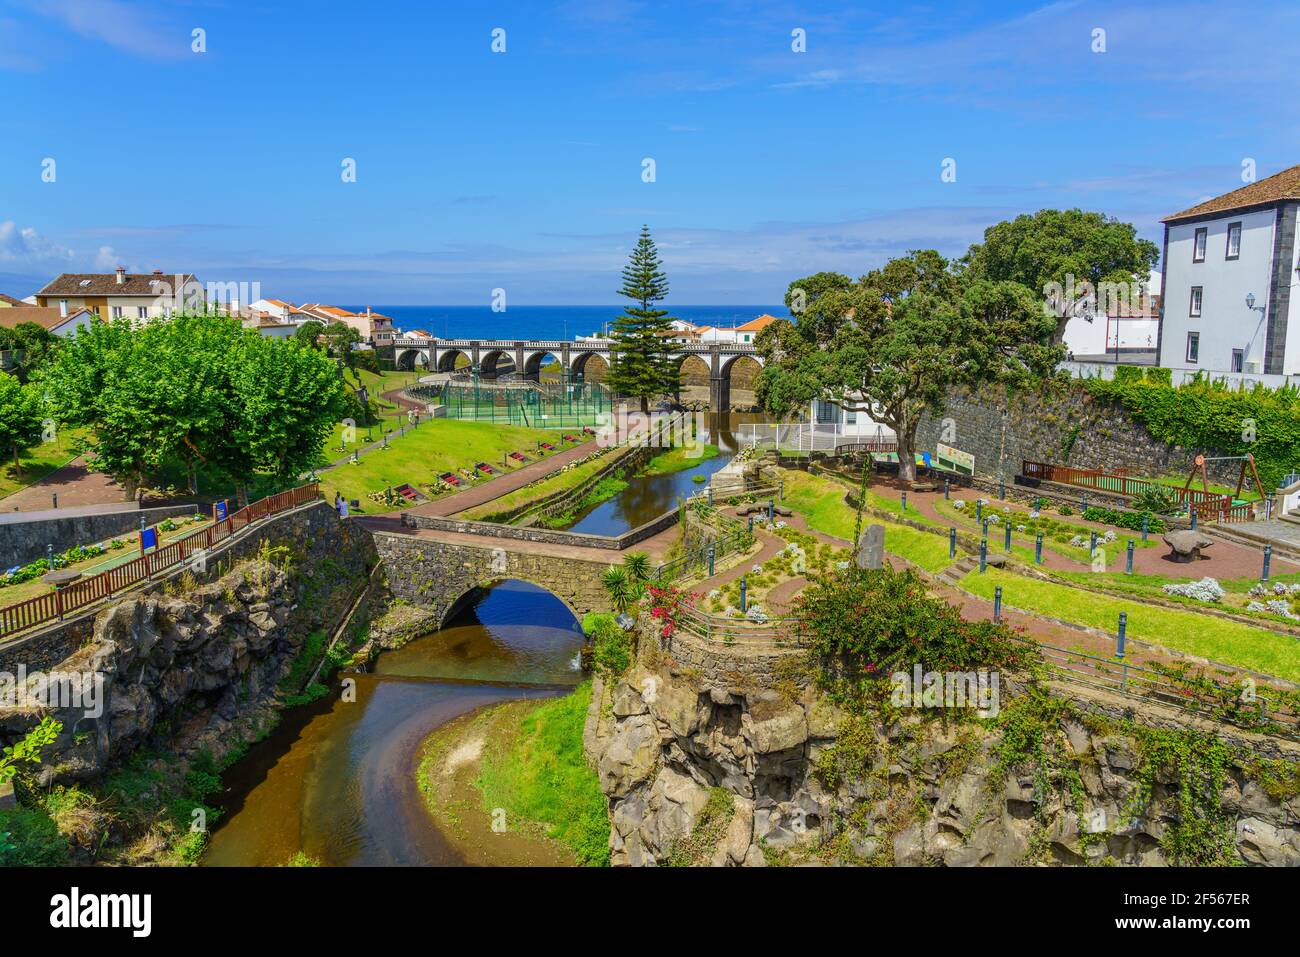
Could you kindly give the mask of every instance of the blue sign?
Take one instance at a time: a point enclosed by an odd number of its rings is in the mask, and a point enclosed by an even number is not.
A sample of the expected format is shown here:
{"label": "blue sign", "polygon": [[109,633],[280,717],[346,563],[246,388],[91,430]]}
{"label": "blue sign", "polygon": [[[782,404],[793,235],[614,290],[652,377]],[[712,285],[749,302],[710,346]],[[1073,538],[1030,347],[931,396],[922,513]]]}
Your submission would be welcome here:
{"label": "blue sign", "polygon": [[225,499],[216,503],[214,507],[215,521],[221,521],[227,518],[227,505]]}
{"label": "blue sign", "polygon": [[151,548],[155,549],[158,547],[157,532],[156,528],[145,528],[141,530],[141,547],[142,551],[147,550]]}
{"label": "blue sign", "polygon": [[931,456],[930,452],[926,451],[922,453],[924,464],[927,468],[931,466]]}

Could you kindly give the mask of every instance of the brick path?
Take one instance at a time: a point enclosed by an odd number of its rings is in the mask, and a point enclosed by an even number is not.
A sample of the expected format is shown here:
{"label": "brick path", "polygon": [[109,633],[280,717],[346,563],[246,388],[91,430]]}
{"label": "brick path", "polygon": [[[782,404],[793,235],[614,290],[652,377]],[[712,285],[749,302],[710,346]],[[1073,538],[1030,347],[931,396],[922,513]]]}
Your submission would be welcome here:
{"label": "brick path", "polygon": [[[1134,548],[1134,573],[1139,574],[1195,578],[1212,577],[1223,580],[1258,577],[1262,571],[1262,550],[1218,539],[1197,562],[1181,563],[1169,559],[1169,551],[1161,541],[1156,547]],[[939,513],[934,506],[935,500],[942,500],[943,492],[917,492],[908,488],[908,509],[916,508],[918,515],[943,527],[956,526],[960,532],[978,535],[980,531],[978,524],[957,522]],[[1089,561],[1072,559],[1045,546],[1043,552],[1043,567],[1058,571],[1089,571]],[[1123,570],[1126,557],[1126,541],[1128,537],[1139,539],[1141,534],[1116,528],[1118,537],[1106,550],[1110,571]],[[892,477],[874,477],[869,490],[882,497],[898,501],[905,485]],[[989,508],[1001,509],[1004,505],[1022,511],[1027,507],[1022,503],[998,499],[989,493],[964,489],[962,496],[973,506],[974,498],[983,497],[989,499]],[[1271,564],[1271,574],[1300,572],[1300,565],[1275,555]],[[1000,525],[990,528],[990,552],[1002,550],[1004,532]],[[1033,538],[1013,533],[1013,543],[1033,549]]]}
{"label": "brick path", "polygon": [[43,511],[51,508],[51,495],[57,492],[59,507],[116,504],[130,504],[121,486],[104,473],[90,471],[82,458],[78,457],[47,475],[42,480],[0,499],[0,511]]}

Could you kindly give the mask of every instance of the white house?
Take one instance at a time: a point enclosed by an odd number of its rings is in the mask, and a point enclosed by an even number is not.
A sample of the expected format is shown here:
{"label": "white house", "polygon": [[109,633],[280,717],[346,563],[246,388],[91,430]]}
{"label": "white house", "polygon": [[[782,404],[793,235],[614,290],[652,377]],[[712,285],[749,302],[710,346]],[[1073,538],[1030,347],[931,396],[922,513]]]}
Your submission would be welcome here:
{"label": "white house", "polygon": [[1164,284],[1159,342],[1159,365],[1175,369],[1278,374],[1300,373],[1300,315],[1290,316],[1291,294],[1297,283],[1296,209],[1300,208],[1300,165],[1210,200],[1166,218],[1163,257]]}
{"label": "white house", "polygon": [[19,324],[31,322],[41,326],[55,336],[64,337],[73,335],[77,329],[87,326],[94,320],[94,314],[87,308],[40,307],[25,305],[0,310],[0,326],[13,329]]}
{"label": "white house", "polygon": [[193,274],[168,275],[157,269],[152,274],[128,274],[123,267],[118,267],[114,274],[61,274],[36,293],[36,305],[46,308],[56,308],[65,314],[84,308],[105,319],[126,318],[136,321],[169,316],[176,312],[205,308],[207,301],[206,291]]}
{"label": "white house", "polygon": [[1159,334],[1159,322],[1162,286],[1162,274],[1154,270],[1138,289],[1101,290],[1094,306],[1070,318],[1065,329],[1063,340],[1069,358],[1090,361],[1112,361],[1131,362],[1145,357],[1155,361]]}

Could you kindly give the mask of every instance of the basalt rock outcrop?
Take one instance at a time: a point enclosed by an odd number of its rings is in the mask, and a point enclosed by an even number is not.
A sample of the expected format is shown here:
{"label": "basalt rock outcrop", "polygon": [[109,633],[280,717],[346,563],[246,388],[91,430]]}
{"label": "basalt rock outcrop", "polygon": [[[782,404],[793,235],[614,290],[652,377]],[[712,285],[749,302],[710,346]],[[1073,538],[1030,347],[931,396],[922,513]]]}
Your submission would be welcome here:
{"label": "basalt rock outcrop", "polygon": [[89,690],[74,701],[53,702],[47,707],[6,713],[0,731],[20,732],[46,713],[62,723],[64,732],[44,755],[36,776],[42,784],[97,778],[112,764],[165,731],[170,748],[182,754],[202,749],[222,753],[231,724],[242,714],[267,705],[276,695],[277,683],[300,648],[304,635],[289,626],[298,601],[289,573],[267,562],[253,562],[239,566],[211,583],[181,595],[151,594],[128,598],[104,610],[95,620],[93,639],[54,670],[59,675],[78,676]]}
{"label": "basalt rock outcrop", "polygon": [[[784,694],[748,681],[737,685],[668,663],[646,665],[645,659],[611,685],[598,682],[583,742],[610,802],[612,863],[629,867],[683,863],[683,847],[695,854],[688,863],[729,866],[799,863],[922,866],[1115,864],[1141,866],[1171,864],[1162,840],[1181,814],[1177,768],[1161,765],[1145,782],[1138,741],[1091,722],[1067,718],[1059,733],[1063,766],[1077,769],[1077,788],[1062,782],[1060,772],[1000,764],[1000,734],[977,723],[927,722],[906,718],[886,722],[848,716],[813,690],[785,684]],[[1300,796],[1272,795],[1240,765],[1232,766],[1219,802],[1228,853],[1251,865],[1300,866]],[[715,807],[729,808],[726,819],[708,819]]]}

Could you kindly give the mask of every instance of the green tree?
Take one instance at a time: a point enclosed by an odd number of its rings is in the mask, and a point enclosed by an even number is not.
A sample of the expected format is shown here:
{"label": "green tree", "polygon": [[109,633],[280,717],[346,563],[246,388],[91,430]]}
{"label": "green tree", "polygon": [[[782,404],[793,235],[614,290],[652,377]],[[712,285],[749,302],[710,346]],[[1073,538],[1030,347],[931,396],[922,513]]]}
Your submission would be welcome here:
{"label": "green tree", "polygon": [[27,382],[51,359],[57,348],[60,340],[41,325],[34,322],[20,322],[12,328],[0,327],[0,351],[12,351],[15,375],[23,382]]}
{"label": "green tree", "polygon": [[314,348],[318,346],[321,337],[325,329],[325,324],[317,320],[310,320],[300,325],[294,334],[294,338],[305,344]]}
{"label": "green tree", "polygon": [[[972,280],[1011,281],[1028,288],[1040,301],[1055,300],[1050,304],[1057,320],[1052,342],[1062,342],[1067,323],[1074,316],[1093,310],[1105,284],[1145,283],[1160,254],[1154,242],[1137,238],[1134,226],[1097,212],[1045,209],[988,227],[982,244],[973,244],[961,263]],[[1074,301],[1065,301],[1061,294],[1072,287],[1075,291]]]}
{"label": "green tree", "polygon": [[965,282],[936,251],[925,249],[891,261],[855,281],[836,273],[820,273],[792,283],[785,298],[798,320],[772,323],[755,340],[766,364],[755,385],[758,399],[766,410],[784,418],[817,399],[830,400],[890,427],[897,434],[901,479],[915,478],[916,431],[925,412],[940,412],[950,387],[1032,378],[1050,372],[1062,351],[1047,344],[1054,323],[1028,291],[1014,283]]}
{"label": "green tree", "polygon": [[157,374],[144,334],[138,334],[126,318],[84,326],[59,349],[56,359],[42,372],[42,383],[56,419],[66,425],[84,427],[88,434],[83,445],[91,468],[110,474],[123,488],[127,499],[134,499],[150,468],[157,465],[164,450],[158,433],[166,423],[161,410],[168,400],[164,392],[172,385]]}
{"label": "green tree", "polygon": [[288,482],[322,462],[322,448],[331,430],[353,407],[332,358],[294,341],[276,341],[254,333],[243,336],[228,358],[229,384],[228,418],[222,437],[213,445],[213,458],[233,478],[241,504],[247,502],[247,487],[256,473],[272,474],[281,482]]}
{"label": "green tree", "polygon": [[42,401],[37,388],[31,385],[20,383],[16,377],[0,372],[0,450],[11,450],[15,478],[21,473],[20,452],[38,444],[42,438]]}
{"label": "green tree", "polygon": [[658,396],[675,394],[679,387],[679,372],[676,355],[677,349],[671,340],[672,320],[667,311],[653,305],[667,297],[669,285],[648,227],[644,227],[623,271],[623,284],[618,293],[633,301],[614,322],[612,357],[607,383],[616,392],[639,399],[642,412],[648,411],[650,399]]}

